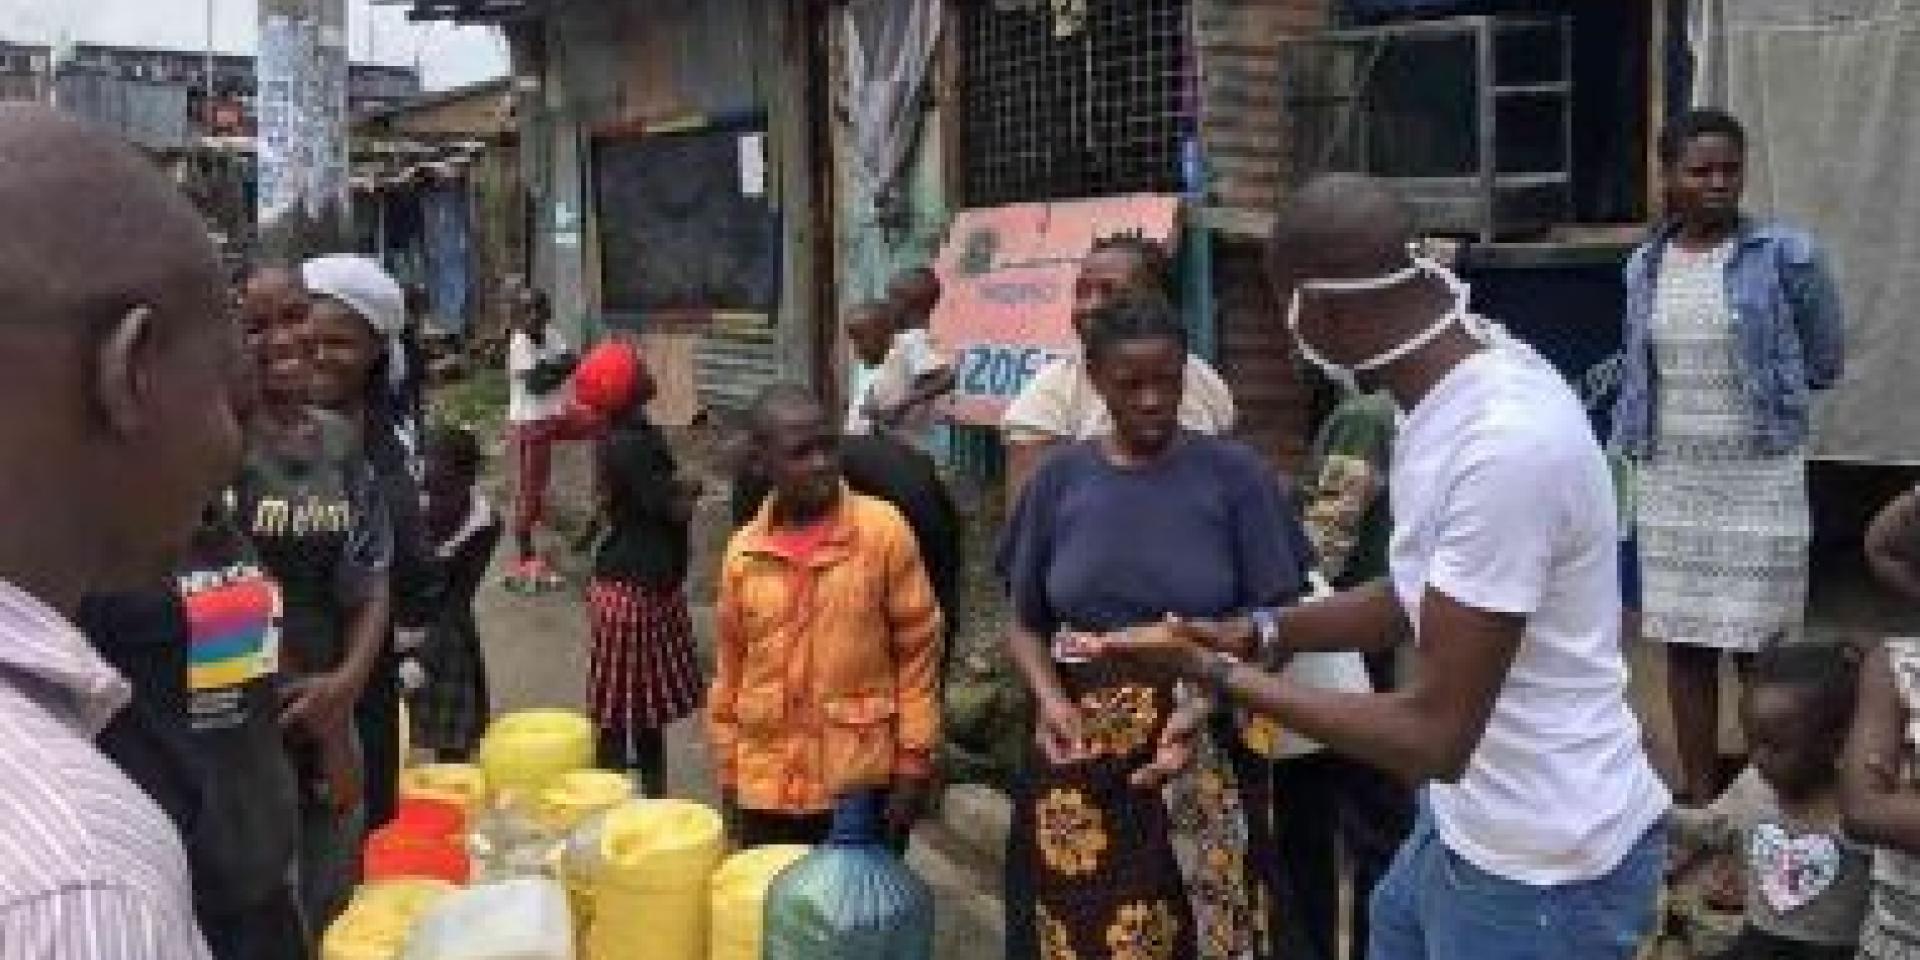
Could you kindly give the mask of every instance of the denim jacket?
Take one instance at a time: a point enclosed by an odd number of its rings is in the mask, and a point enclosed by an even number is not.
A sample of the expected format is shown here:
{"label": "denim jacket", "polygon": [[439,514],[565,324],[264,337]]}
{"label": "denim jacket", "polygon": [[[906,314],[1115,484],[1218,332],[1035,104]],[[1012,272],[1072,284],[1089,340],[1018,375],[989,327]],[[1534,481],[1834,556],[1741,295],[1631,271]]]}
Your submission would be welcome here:
{"label": "denim jacket", "polygon": [[[1743,383],[1752,411],[1758,449],[1777,456],[1801,450],[1808,438],[1811,393],[1834,386],[1844,367],[1844,333],[1841,303],[1824,255],[1810,235],[1785,225],[1743,219],[1726,270],[1727,296],[1744,374]],[[1614,448],[1637,458],[1649,455],[1655,446],[1655,407],[1659,373],[1654,367],[1651,327],[1655,312],[1661,259],[1677,227],[1668,222],[1631,256],[1625,269],[1626,291],[1621,385],[1612,420]]]}

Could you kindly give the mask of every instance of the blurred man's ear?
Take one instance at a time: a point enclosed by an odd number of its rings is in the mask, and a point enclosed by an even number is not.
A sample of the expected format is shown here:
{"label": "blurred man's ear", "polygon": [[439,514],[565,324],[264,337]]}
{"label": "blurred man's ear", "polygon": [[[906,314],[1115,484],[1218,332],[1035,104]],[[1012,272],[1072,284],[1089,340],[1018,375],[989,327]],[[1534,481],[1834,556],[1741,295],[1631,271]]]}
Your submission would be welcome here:
{"label": "blurred man's ear", "polygon": [[95,405],[116,435],[127,436],[138,432],[148,417],[147,403],[152,397],[152,366],[155,356],[151,307],[142,305],[131,309],[108,328],[96,347],[92,380]]}

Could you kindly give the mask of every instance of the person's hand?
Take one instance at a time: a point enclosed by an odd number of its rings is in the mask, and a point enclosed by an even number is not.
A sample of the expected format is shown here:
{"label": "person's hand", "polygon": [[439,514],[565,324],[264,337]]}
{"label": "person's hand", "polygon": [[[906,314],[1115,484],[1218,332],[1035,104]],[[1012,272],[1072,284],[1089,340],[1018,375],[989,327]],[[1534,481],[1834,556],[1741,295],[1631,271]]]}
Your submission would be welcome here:
{"label": "person's hand", "polygon": [[1204,708],[1182,708],[1174,712],[1162,730],[1154,757],[1148,764],[1135,771],[1129,778],[1131,785],[1141,789],[1157,789],[1182,771],[1192,762],[1207,714]]}
{"label": "person's hand", "polygon": [[1212,637],[1206,629],[1191,622],[1170,616],[1161,622],[1134,627],[1114,633],[1080,638],[1076,647],[1088,657],[1121,659],[1176,678],[1194,676],[1201,672],[1206,651],[1211,648]]}
{"label": "person's hand", "polygon": [[279,722],[283,729],[296,728],[321,741],[348,729],[348,720],[361,691],[349,679],[338,671],[300,679],[282,691],[282,708]]}
{"label": "person's hand", "polygon": [[929,782],[925,778],[907,777],[894,777],[888,795],[884,814],[888,835],[894,841],[903,841],[910,835],[914,827],[925,816],[931,791]]}
{"label": "person's hand", "polygon": [[328,802],[335,813],[343,817],[352,812],[362,801],[363,786],[357,748],[350,730],[343,728],[330,734],[316,738],[322,775],[326,782]]}
{"label": "person's hand", "polygon": [[1036,737],[1037,744],[1048,762],[1056,767],[1084,761],[1090,757],[1086,740],[1084,715],[1078,706],[1066,698],[1053,698],[1042,702],[1039,710]]}

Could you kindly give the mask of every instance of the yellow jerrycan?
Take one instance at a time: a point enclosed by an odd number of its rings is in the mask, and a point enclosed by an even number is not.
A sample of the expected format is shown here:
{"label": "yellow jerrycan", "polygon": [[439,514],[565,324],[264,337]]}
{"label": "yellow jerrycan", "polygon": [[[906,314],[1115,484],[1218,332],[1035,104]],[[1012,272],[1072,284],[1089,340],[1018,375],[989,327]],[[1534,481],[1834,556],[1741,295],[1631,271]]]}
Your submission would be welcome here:
{"label": "yellow jerrycan", "polygon": [[533,709],[501,716],[490,725],[479,750],[479,761],[489,787],[495,793],[512,793],[533,798],[560,775],[592,766],[594,734],[591,722],[579,713],[560,709]]}
{"label": "yellow jerrycan", "polygon": [[535,807],[535,815],[541,826],[556,835],[568,834],[592,816],[635,798],[633,782],[628,775],[604,770],[590,769],[573,771],[560,775],[539,793]]}
{"label": "yellow jerrycan", "polygon": [[762,953],[763,916],[767,892],[776,876],[807,853],[810,848],[796,845],[777,845],[750,849],[734,855],[724,862],[713,878],[710,900],[710,945],[708,960],[760,960]]}
{"label": "yellow jerrycan", "polygon": [[346,908],[327,930],[321,945],[321,960],[398,960],[420,917],[435,903],[454,892],[454,887],[441,881],[422,879],[406,879],[369,884],[356,891]]}
{"label": "yellow jerrycan", "polygon": [[702,960],[706,957],[710,882],[723,857],[724,833],[721,817],[711,808],[687,801],[642,799],[628,802],[607,812],[601,822],[599,867],[593,879],[591,917],[586,936],[586,960]]}

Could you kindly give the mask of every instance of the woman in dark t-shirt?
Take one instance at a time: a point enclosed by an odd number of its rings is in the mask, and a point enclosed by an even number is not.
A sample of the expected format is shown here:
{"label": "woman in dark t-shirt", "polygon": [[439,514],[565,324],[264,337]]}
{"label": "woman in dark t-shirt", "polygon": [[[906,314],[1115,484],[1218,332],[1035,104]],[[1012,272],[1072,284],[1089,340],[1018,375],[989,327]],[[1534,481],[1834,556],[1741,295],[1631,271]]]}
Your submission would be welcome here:
{"label": "woman in dark t-shirt", "polygon": [[302,781],[301,890],[312,923],[321,928],[341,909],[351,888],[363,819],[360,815],[363,774],[353,741],[355,708],[386,650],[391,531],[349,424],[307,405],[312,383],[312,345],[305,325],[288,323],[266,330],[262,339],[261,403],[249,427],[249,450],[234,494],[238,522],[283,592],[282,668],[288,679],[282,721],[292,732],[295,763]]}
{"label": "woman in dark t-shirt", "polygon": [[1114,421],[1114,434],[1053,451],[1028,482],[1004,533],[997,560],[1017,619],[1008,645],[1037,702],[1037,752],[1016,791],[1008,848],[1008,958],[1109,955],[1126,943],[1150,943],[1167,960],[1269,960],[1278,954],[1275,904],[1285,896],[1263,818],[1265,762],[1255,762],[1215,723],[1208,695],[1124,663],[1085,657],[1077,639],[1159,622],[1164,616],[1210,619],[1293,601],[1303,589],[1311,550],[1279,480],[1255,453],[1231,441],[1182,431],[1177,421],[1186,353],[1184,329],[1165,304],[1123,301],[1096,312],[1083,337],[1092,380]]}
{"label": "woman in dark t-shirt", "polygon": [[385,825],[395,810],[399,767],[399,656],[423,642],[441,606],[443,587],[422,517],[419,425],[400,388],[404,363],[405,306],[402,288],[374,260],[354,255],[328,255],[305,262],[301,269],[302,282],[313,302],[307,319],[316,346],[313,383],[317,404],[344,419],[358,445],[359,460],[388,523],[390,544],[389,587],[391,616],[377,660],[358,701],[355,714],[360,749],[366,774],[364,812],[369,831]]}
{"label": "woman in dark t-shirt", "polygon": [[683,588],[689,561],[689,521],[699,485],[682,477],[664,435],[644,411],[656,388],[638,353],[628,343],[610,342],[592,350],[575,373],[576,401],[610,426],[596,448],[600,508],[608,529],[595,555],[594,576],[589,592],[592,641],[589,674],[589,706],[599,732],[598,757],[601,767],[638,771],[648,796],[661,796],[665,788],[664,727],[698,709],[704,688],[694,650],[690,616]]}

